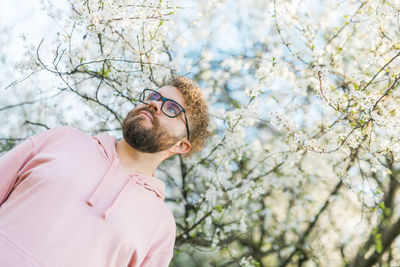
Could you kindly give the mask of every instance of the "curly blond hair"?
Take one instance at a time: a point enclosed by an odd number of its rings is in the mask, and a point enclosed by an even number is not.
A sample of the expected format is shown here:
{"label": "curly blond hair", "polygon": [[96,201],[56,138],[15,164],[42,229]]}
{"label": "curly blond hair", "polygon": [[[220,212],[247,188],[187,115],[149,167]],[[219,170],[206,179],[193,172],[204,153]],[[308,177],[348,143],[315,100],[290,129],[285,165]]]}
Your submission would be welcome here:
{"label": "curly blond hair", "polygon": [[188,115],[188,121],[190,134],[191,150],[185,155],[190,156],[194,153],[200,151],[205,142],[210,135],[210,133],[207,129],[210,121],[207,104],[205,100],[202,95],[201,90],[195,82],[187,78],[181,76],[177,76],[169,80],[165,85],[172,86],[176,88],[180,91],[183,96],[185,104],[185,109]]}

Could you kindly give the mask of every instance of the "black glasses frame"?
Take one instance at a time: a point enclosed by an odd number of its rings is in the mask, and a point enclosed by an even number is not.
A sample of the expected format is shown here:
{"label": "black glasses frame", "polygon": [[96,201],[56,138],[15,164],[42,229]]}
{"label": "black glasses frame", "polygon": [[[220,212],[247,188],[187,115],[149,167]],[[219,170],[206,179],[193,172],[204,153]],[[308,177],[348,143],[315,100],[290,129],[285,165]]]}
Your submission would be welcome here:
{"label": "black glasses frame", "polygon": [[[144,97],[145,97],[146,91],[148,92],[152,92],[156,93],[159,97],[160,98],[155,101],[162,101],[161,110],[166,116],[170,118],[174,118],[178,116],[183,112],[184,113],[186,130],[187,130],[187,139],[190,140],[189,137],[190,137],[189,132],[188,122],[186,112],[182,105],[181,105],[177,102],[174,100],[167,98],[166,98],[156,91],[151,89],[145,88],[140,95],[139,99],[140,101],[141,102],[147,105],[150,104]],[[181,109],[176,115],[172,116],[167,114],[164,110],[164,105],[166,101],[170,101],[178,105]]]}

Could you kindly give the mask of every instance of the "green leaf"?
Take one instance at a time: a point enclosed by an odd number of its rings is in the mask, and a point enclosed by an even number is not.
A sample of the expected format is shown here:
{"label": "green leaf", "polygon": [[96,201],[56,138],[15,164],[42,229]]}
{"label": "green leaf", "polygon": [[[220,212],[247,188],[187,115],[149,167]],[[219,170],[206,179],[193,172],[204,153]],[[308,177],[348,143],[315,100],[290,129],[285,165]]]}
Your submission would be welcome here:
{"label": "green leaf", "polygon": [[376,253],[377,251],[380,255],[382,253],[382,249],[381,234],[376,234],[375,239],[375,247]]}

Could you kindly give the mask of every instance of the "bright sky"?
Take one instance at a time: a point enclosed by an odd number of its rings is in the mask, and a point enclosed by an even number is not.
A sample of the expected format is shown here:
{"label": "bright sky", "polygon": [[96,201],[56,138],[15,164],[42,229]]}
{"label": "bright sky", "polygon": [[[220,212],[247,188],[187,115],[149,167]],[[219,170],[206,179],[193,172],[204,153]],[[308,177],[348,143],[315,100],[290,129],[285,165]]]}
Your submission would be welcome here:
{"label": "bright sky", "polygon": [[[42,38],[46,39],[46,35],[51,34],[56,30],[54,22],[51,18],[49,18],[44,10],[42,10],[42,1],[36,0],[0,0],[0,53],[6,56],[6,64],[12,64],[21,59],[24,52],[23,42],[21,37],[23,33],[27,38],[27,42],[35,45],[39,44]],[[56,0],[52,0],[51,3],[57,3],[60,7],[68,4],[68,1]],[[0,82],[4,82],[2,78]]]}

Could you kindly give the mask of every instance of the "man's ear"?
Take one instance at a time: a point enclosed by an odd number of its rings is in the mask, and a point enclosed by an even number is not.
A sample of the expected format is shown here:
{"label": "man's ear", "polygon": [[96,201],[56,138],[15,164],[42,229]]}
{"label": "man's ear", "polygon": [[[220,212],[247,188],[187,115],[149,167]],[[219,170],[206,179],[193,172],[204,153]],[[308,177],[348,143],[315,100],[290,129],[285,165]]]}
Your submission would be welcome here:
{"label": "man's ear", "polygon": [[185,154],[189,152],[191,148],[191,145],[189,141],[185,139],[182,139],[169,149],[171,153],[176,154]]}

